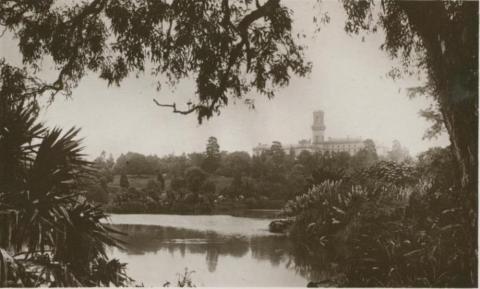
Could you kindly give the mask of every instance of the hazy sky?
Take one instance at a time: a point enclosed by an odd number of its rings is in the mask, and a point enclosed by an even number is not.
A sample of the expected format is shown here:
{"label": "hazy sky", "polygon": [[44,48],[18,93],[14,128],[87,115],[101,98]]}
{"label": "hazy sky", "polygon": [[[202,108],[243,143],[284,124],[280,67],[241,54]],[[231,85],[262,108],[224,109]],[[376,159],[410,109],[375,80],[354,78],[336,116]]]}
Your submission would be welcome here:
{"label": "hazy sky", "polygon": [[[244,150],[250,152],[253,146],[278,140],[285,144],[294,143],[303,138],[310,138],[310,126],[312,122],[312,111],[320,109],[325,111],[326,137],[355,137],[370,138],[389,147],[394,139],[398,139],[414,155],[432,146],[444,146],[449,143],[446,133],[435,140],[422,140],[422,136],[429,124],[417,114],[420,109],[428,107],[429,100],[422,98],[410,100],[406,95],[406,88],[420,84],[417,80],[407,79],[395,82],[385,76],[394,64],[379,47],[383,39],[383,33],[368,36],[363,43],[360,37],[352,37],[345,34],[343,30],[345,15],[337,1],[324,1],[323,8],[329,12],[331,21],[316,34],[312,33],[314,28],[312,18],[319,11],[312,8],[315,1],[284,1],[294,12],[294,31],[306,31],[307,57],[313,64],[313,71],[308,78],[293,77],[288,88],[279,90],[274,99],[270,100],[259,96],[255,98],[256,110],[250,110],[241,102],[224,109],[220,115],[198,126],[196,115],[185,116],[172,113],[170,109],[156,107],[151,99],[156,98],[161,102],[170,103],[174,99],[178,104],[194,98],[194,81],[184,81],[173,91],[167,88],[157,92],[155,88],[155,79],[148,75],[133,76],[124,81],[121,87],[109,87],[95,75],[87,76],[74,91],[71,99],[65,100],[60,97],[50,106],[42,111],[41,119],[49,125],[67,128],[74,126],[81,126],[87,153],[93,157],[99,155],[102,150],[118,155],[129,151],[159,155],[197,151],[203,151],[209,136],[217,136],[221,149],[226,151]],[[0,54],[15,63],[18,57],[15,41],[1,41]]]}

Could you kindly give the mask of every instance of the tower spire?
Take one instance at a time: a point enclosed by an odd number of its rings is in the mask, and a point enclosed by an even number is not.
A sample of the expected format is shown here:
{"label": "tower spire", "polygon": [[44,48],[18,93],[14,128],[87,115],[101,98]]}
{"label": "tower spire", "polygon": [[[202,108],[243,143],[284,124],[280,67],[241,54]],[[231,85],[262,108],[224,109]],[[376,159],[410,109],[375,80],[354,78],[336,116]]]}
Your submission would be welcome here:
{"label": "tower spire", "polygon": [[311,128],[312,130],[312,140],[313,144],[318,144],[324,142],[324,132],[326,128],[324,124],[324,113],[322,110],[318,110],[313,112],[313,123]]}

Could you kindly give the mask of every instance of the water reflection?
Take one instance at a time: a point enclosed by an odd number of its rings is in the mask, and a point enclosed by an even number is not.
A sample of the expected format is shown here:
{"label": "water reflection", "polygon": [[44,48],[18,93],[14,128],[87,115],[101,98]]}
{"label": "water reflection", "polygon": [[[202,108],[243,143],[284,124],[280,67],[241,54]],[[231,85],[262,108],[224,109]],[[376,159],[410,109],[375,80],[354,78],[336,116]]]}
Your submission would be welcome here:
{"label": "water reflection", "polygon": [[167,250],[171,255],[178,251],[184,258],[186,253],[193,254],[205,254],[208,265],[212,272],[215,270],[219,255],[231,256],[239,258],[244,256],[250,251],[254,259],[259,260],[266,260],[270,261],[272,265],[277,266],[285,255],[291,248],[291,244],[285,236],[252,236],[248,237],[239,235],[235,235],[231,236],[218,234],[214,232],[207,232],[178,228],[141,225],[115,225],[115,228],[127,234],[120,238],[124,243],[124,251],[129,255],[143,255],[149,253],[155,253],[161,250]]}
{"label": "water reflection", "polygon": [[[112,254],[123,261],[129,263],[129,272],[133,278],[142,282],[146,285],[161,285],[167,280],[175,282],[178,274],[186,267],[197,272],[192,276],[196,285],[201,286],[304,286],[310,281],[324,276],[299,254],[290,241],[285,236],[271,235],[250,236],[238,235],[228,235],[210,231],[200,231],[189,229],[144,225],[114,225],[115,228],[127,234],[121,238],[125,243],[122,250],[114,250]],[[300,266],[296,264],[309,264]]]}

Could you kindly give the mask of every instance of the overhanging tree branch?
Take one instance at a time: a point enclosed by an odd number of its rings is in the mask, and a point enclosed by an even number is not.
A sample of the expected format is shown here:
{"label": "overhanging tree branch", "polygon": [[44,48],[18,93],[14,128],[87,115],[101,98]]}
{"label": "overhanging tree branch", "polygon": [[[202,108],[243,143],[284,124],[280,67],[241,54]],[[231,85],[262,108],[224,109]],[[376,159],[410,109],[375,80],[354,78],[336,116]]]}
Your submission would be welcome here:
{"label": "overhanging tree branch", "polygon": [[176,103],[170,104],[163,104],[159,103],[156,99],[153,99],[154,103],[158,106],[163,107],[168,107],[173,108],[173,113],[177,113],[185,115],[187,115],[199,109],[199,106],[195,105],[192,105],[189,109],[185,110],[178,110],[176,107]]}
{"label": "overhanging tree branch", "polygon": [[[220,71],[219,82],[214,92],[215,95],[211,95],[206,99],[210,100],[210,103],[205,105],[194,105],[190,108],[186,110],[178,110],[175,103],[171,104],[162,104],[154,99],[157,106],[173,108],[173,113],[188,114],[197,111],[203,108],[210,113],[218,109],[220,100],[226,103],[227,99],[225,93],[227,89],[227,83],[231,74],[232,67],[237,63],[242,54],[242,51],[245,45],[249,50],[248,28],[257,20],[267,17],[272,16],[276,9],[280,7],[280,0],[269,0],[260,6],[257,0],[256,5],[257,8],[242,18],[236,26],[231,22],[230,15],[229,0],[222,0],[222,7],[224,15],[223,21],[223,25],[227,30],[229,26],[239,35],[240,39],[238,43],[236,43],[230,51],[226,69],[224,71]],[[250,70],[250,57],[247,50],[247,70]]]}

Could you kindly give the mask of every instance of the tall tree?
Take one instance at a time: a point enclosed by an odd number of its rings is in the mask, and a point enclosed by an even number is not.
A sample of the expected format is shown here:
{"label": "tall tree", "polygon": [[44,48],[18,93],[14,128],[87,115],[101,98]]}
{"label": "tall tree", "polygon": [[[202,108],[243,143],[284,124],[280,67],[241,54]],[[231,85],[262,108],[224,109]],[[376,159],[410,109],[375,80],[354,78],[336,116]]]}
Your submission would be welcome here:
{"label": "tall tree", "polygon": [[270,150],[266,151],[266,159],[265,164],[267,169],[268,177],[271,181],[277,182],[281,182],[285,180],[286,176],[287,156],[282,146],[281,142],[277,141],[273,141]]}
{"label": "tall tree", "polygon": [[219,167],[221,158],[220,149],[220,147],[216,138],[212,136],[208,138],[208,140],[206,148],[206,157],[204,161],[204,166],[205,170],[211,173],[212,173]]}
{"label": "tall tree", "polygon": [[272,159],[276,165],[280,166],[283,165],[284,162],[286,157],[286,154],[280,141],[273,141],[269,151],[271,155]]}
{"label": "tall tree", "polygon": [[[464,264],[473,285],[476,287],[478,262],[477,257],[478,246],[477,242],[478,226],[478,67],[479,1],[405,1],[383,0],[377,8],[374,1],[342,0],[348,16],[345,28],[347,32],[358,33],[362,30],[375,31],[380,27],[385,31],[385,41],[382,47],[394,58],[401,59],[402,67],[393,71],[392,76],[397,77],[401,72],[427,74],[428,80],[425,86],[411,89],[410,96],[423,95],[431,96],[435,102],[434,108],[421,113],[435,123],[427,133],[431,136],[440,131],[442,126],[445,126],[450,139],[452,152],[455,158],[460,177],[457,183],[459,198],[464,199],[463,205],[464,221],[462,227],[467,236],[467,243],[462,245],[469,252]],[[373,17],[378,10],[379,17]]]}
{"label": "tall tree", "polygon": [[[448,132],[461,175],[461,184],[473,198],[471,202],[475,203],[477,179],[478,151],[477,147],[478,137],[478,1],[403,1],[383,0],[377,10],[375,1],[363,1],[343,0],[343,4],[348,15],[348,19],[345,28],[348,33],[358,33],[362,30],[375,31],[380,27],[387,33],[383,47],[392,57],[402,59],[402,68],[393,71],[396,77],[401,71],[409,73],[416,72],[426,73],[429,82],[423,87],[419,87],[411,90],[411,95],[422,94],[432,96],[436,102],[438,110],[423,114],[436,122],[433,131],[439,131],[438,122],[443,122]],[[377,11],[379,17],[374,17]]]}

